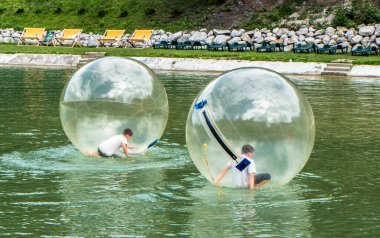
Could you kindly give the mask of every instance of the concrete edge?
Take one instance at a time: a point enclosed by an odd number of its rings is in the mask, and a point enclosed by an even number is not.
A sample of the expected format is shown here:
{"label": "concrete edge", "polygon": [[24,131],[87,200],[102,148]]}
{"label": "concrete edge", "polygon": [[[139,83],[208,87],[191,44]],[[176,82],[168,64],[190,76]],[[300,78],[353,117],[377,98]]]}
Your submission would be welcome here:
{"label": "concrete edge", "polygon": [[[283,74],[290,75],[312,75],[319,76],[327,66],[327,63],[309,62],[283,62],[261,61],[235,60],[202,59],[186,58],[171,58],[149,57],[131,57],[145,64],[153,70],[166,71],[181,71],[218,73],[244,67],[261,67],[271,69]],[[0,54],[0,66],[16,66],[55,67],[76,67],[82,58],[82,56],[78,55],[39,54],[38,54]],[[371,77],[380,78],[380,66],[362,65],[354,65],[348,74],[349,77]]]}

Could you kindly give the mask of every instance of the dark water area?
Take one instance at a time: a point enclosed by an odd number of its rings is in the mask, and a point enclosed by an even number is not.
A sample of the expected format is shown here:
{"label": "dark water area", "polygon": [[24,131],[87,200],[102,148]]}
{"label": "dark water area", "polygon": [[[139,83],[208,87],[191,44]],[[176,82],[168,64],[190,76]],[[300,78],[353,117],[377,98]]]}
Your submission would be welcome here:
{"label": "dark water area", "polygon": [[69,141],[63,131],[59,116],[59,98],[65,83],[73,73],[74,69],[57,69],[0,67],[0,236],[9,237],[206,237],[378,237],[380,233],[380,202],[378,198],[380,181],[380,79],[365,78],[289,77],[307,97],[313,109],[316,123],[316,140],[311,157],[302,171],[287,186],[251,191],[222,188],[222,195],[218,196],[215,188],[200,175],[192,163],[186,147],[185,128],[187,115],[192,102],[200,90],[217,75],[207,74],[160,72],[159,76],[167,90],[170,112],[167,127],[161,141],[144,156],[136,156],[129,159],[104,159],[83,156]]}

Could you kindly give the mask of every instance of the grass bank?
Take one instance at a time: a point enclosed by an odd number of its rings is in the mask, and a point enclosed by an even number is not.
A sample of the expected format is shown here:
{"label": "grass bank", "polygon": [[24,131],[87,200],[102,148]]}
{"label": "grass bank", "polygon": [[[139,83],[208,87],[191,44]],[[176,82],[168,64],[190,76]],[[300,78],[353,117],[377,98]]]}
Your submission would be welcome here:
{"label": "grass bank", "polygon": [[160,49],[155,50],[151,48],[143,49],[119,48],[103,48],[81,47],[72,48],[66,47],[55,47],[51,46],[47,47],[39,47],[32,45],[20,46],[9,44],[0,44],[0,53],[11,54],[19,53],[36,54],[67,54],[82,55],[86,52],[106,52],[107,56],[141,57],[195,58],[206,59],[221,59],[240,60],[263,61],[278,61],[287,62],[291,61],[296,62],[317,62],[328,63],[340,60],[352,60],[352,64],[373,65],[380,65],[380,56],[351,56],[351,54],[336,54],[334,55],[326,54],[282,52],[263,52],[257,53],[256,51],[236,52],[221,51],[213,52],[205,50],[182,50],[168,49],[170,50]]}

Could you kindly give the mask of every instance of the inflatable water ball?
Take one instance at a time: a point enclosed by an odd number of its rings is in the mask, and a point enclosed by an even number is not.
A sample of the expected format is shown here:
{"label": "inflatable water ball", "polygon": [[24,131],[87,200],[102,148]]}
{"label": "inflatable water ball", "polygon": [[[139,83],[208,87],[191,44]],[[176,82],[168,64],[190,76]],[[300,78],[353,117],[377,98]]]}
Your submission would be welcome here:
{"label": "inflatable water ball", "polygon": [[[306,163],[311,153],[315,137],[315,126],[313,113],[307,99],[288,78],[278,73],[264,68],[241,68],[224,73],[208,84],[195,99],[189,111],[186,127],[186,141],[191,158],[202,175],[212,182],[229,161],[239,170],[243,170],[247,165],[241,156],[241,149],[244,144],[251,144],[255,149],[253,160],[256,166],[257,173],[268,173],[272,176],[269,185],[274,186],[279,186],[287,183],[299,173]],[[231,169],[220,182],[220,186],[235,187],[232,177]]]}
{"label": "inflatable water ball", "polygon": [[97,151],[98,144],[116,134],[121,134],[125,128],[131,128],[134,133],[131,143],[137,147],[130,153],[143,153],[159,139],[165,128],[168,117],[168,104],[167,95],[163,85],[152,70],[143,64],[130,58],[112,57],[106,57],[94,61],[86,65],[77,71],[67,83],[61,95],[60,108],[60,115],[63,128],[70,141],[84,154]]}

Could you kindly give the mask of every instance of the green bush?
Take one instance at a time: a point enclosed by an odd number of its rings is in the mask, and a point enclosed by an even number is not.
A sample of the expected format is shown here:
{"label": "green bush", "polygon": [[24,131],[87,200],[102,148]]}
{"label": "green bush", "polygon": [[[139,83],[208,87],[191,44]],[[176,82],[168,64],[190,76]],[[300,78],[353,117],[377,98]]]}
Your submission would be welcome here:
{"label": "green bush", "polygon": [[25,13],[25,10],[22,8],[18,8],[15,12],[15,14],[21,14]]}
{"label": "green bush", "polygon": [[291,15],[295,10],[295,6],[292,4],[283,4],[278,10],[279,15],[282,17]]}
{"label": "green bush", "polygon": [[363,19],[363,21],[365,24],[378,23],[380,22],[380,13],[376,5],[372,3],[366,3],[368,4],[364,4],[362,11]]}
{"label": "green bush", "polygon": [[152,8],[149,8],[145,9],[145,15],[148,16],[154,15],[156,12],[156,10]]}
{"label": "green bush", "polygon": [[272,22],[272,23],[277,22],[281,19],[281,17],[278,11],[275,10],[269,13],[268,14],[267,16],[268,20]]}
{"label": "green bush", "polygon": [[55,14],[59,14],[62,13],[62,8],[61,7],[57,7],[53,9],[53,11]]}
{"label": "green bush", "polygon": [[103,9],[99,11],[97,15],[98,18],[104,18],[102,17],[106,16],[107,13],[106,10]]}
{"label": "green bush", "polygon": [[128,11],[126,9],[122,9],[121,8],[119,17],[122,18],[129,16],[128,15]]}
{"label": "green bush", "polygon": [[183,14],[184,13],[182,9],[176,8],[172,9],[170,12],[171,18],[176,18]]}
{"label": "green bush", "polygon": [[332,24],[334,27],[341,26],[348,26],[349,24],[349,19],[346,15],[347,10],[342,6],[341,6],[336,10],[334,20],[333,18]]}
{"label": "green bush", "polygon": [[86,13],[86,9],[84,7],[80,7],[77,11],[77,15],[82,15]]}
{"label": "green bush", "polygon": [[227,1],[225,0],[208,0],[207,3],[216,5],[225,3]]}

